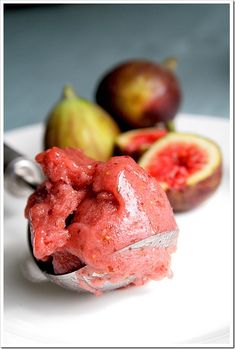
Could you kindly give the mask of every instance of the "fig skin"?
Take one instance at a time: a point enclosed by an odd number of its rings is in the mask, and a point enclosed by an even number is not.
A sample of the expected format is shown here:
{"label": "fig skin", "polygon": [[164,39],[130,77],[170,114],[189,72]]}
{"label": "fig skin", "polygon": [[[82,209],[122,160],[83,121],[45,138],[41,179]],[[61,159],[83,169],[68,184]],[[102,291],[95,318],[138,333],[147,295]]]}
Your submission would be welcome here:
{"label": "fig skin", "polygon": [[111,116],[99,106],[91,102],[76,95],[72,87],[68,85],[64,87],[62,98],[51,111],[47,119],[44,140],[44,145],[46,149],[56,146],[61,148],[70,147],[82,149],[87,156],[99,161],[106,161],[112,156],[116,137],[121,132],[118,126]]}
{"label": "fig skin", "polygon": [[146,60],[132,60],[123,63],[115,67],[102,78],[98,85],[96,92],[96,102],[108,112],[119,124],[122,130],[126,130],[134,128],[150,127],[160,122],[166,123],[174,118],[180,106],[181,100],[181,90],[180,85],[175,75],[167,65],[154,63]]}
{"label": "fig skin", "polygon": [[204,180],[199,182],[194,185],[190,185],[180,190],[176,190],[172,188],[170,189],[166,189],[166,193],[169,201],[175,213],[185,212],[194,209],[205,201],[215,192],[219,185],[221,181],[222,175],[222,165],[220,164],[214,171],[211,175]]}
{"label": "fig skin", "polygon": [[[201,147],[208,150],[208,151],[214,160],[210,163],[209,172],[207,169],[206,175],[203,171],[203,167],[200,171],[200,177],[195,180],[194,176],[197,175],[197,170],[193,175],[188,177],[188,180],[185,185],[179,188],[170,187],[166,182],[160,182],[161,187],[162,186],[166,193],[173,210],[176,213],[185,212],[197,207],[209,198],[216,190],[219,186],[222,178],[222,155],[219,146],[213,141],[207,138],[198,135],[173,132],[175,133],[169,133],[163,138],[166,138],[155,142],[143,156],[139,159],[138,163],[148,171],[148,165],[151,161],[152,156],[156,150],[162,149],[169,144],[167,139],[172,141],[171,137],[177,137],[179,141],[184,141],[184,136],[187,139],[192,139],[192,145],[196,145],[200,147],[200,142],[205,142],[209,145]],[[164,146],[159,147],[160,142],[164,142]],[[174,140],[173,142],[170,144],[174,144]],[[196,141],[198,139],[198,144]]]}

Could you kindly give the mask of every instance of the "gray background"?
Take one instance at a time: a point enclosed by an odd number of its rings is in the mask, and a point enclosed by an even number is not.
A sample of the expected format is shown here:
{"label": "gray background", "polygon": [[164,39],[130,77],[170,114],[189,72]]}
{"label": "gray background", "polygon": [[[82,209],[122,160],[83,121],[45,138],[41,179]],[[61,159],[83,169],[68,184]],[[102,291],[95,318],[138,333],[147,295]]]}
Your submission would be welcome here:
{"label": "gray background", "polygon": [[178,59],[177,75],[181,82],[183,93],[183,100],[180,111],[183,112],[224,117],[229,118],[229,4],[223,4],[128,4],[70,4],[65,5],[36,5],[18,8],[11,5],[5,6],[4,25],[4,126],[5,130],[44,121],[49,111],[59,98],[65,82],[73,84],[78,94],[94,101],[94,94],[97,83],[105,71],[121,61],[134,58],[145,58],[160,62],[168,56],[174,56]]}

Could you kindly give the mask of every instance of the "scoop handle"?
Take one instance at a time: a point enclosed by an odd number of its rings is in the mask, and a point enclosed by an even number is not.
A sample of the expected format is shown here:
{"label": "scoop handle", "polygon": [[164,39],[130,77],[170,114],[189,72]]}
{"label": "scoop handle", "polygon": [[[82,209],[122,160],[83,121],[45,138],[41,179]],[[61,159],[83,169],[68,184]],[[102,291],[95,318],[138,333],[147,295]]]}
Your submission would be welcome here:
{"label": "scoop handle", "polygon": [[5,143],[4,144],[4,173],[9,164],[14,160],[18,158],[22,158],[22,155],[15,150],[13,149]]}
{"label": "scoop handle", "polygon": [[7,191],[15,196],[26,196],[30,194],[43,180],[43,175],[37,163],[32,160],[27,158],[22,155],[17,151],[11,148],[11,147],[4,143],[4,181],[5,187]]}

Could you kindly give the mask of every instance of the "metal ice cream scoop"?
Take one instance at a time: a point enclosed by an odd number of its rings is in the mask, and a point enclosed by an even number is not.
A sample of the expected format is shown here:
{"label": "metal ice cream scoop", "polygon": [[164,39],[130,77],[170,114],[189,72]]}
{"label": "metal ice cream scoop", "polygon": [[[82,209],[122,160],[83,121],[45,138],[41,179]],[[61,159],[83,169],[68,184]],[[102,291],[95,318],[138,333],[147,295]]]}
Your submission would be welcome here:
{"label": "metal ice cream scoop", "polygon": [[[53,271],[49,271],[44,267],[44,263],[39,261],[34,257],[32,249],[30,228],[28,228],[28,238],[30,250],[34,261],[45,277],[54,283],[69,289],[79,291],[89,290],[94,293],[105,292],[124,287],[135,281],[135,276],[133,275],[124,278],[120,281],[113,281],[110,277],[110,273],[98,273],[91,266],[86,265],[75,271],[65,274],[55,275]],[[4,163],[5,185],[6,189],[12,194],[18,196],[26,196],[42,182],[44,177],[39,166],[34,161],[24,157],[8,146],[4,144]],[[176,245],[178,234],[178,230],[172,231],[165,231],[151,236],[147,238],[125,247],[115,252],[115,254],[122,254],[129,250],[139,249],[143,249],[143,247],[172,247]]]}
{"label": "metal ice cream scoop", "polygon": [[[98,273],[91,267],[87,265],[75,271],[61,275],[57,275],[44,270],[43,265],[40,261],[36,260],[32,252],[33,259],[34,257],[35,262],[46,277],[53,282],[59,285],[72,290],[80,291],[85,289],[89,289],[90,291],[95,293],[100,292],[104,292],[109,291],[123,287],[128,285],[135,281],[135,276],[130,276],[120,281],[116,281],[114,282],[110,280],[111,273]],[[166,247],[172,247],[176,245],[178,235],[178,231],[177,230],[173,231],[168,231],[162,232],[139,241],[133,244],[127,246],[115,252],[115,254],[122,254],[128,251],[137,249],[141,249],[144,247]],[[28,229],[28,235],[29,245],[32,253],[31,236],[30,229]]]}
{"label": "metal ice cream scoop", "polygon": [[15,196],[20,197],[24,197],[30,194],[34,190],[35,190],[38,184],[42,183],[44,176],[38,164],[34,161],[22,155],[4,143],[4,183],[6,190]]}

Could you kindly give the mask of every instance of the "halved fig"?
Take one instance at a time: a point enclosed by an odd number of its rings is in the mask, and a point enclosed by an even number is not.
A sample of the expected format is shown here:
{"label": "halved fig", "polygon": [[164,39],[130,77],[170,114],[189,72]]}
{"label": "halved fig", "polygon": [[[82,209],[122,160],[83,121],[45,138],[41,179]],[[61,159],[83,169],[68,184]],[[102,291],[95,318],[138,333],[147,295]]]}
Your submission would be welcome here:
{"label": "halved fig", "polygon": [[148,128],[136,129],[126,132],[120,134],[116,139],[116,145],[119,152],[123,155],[128,155],[137,160],[152,144],[168,133],[167,129],[162,127],[163,128],[151,127],[153,128]]}
{"label": "halved fig", "polygon": [[139,160],[139,164],[146,169],[149,174],[156,178],[165,191],[167,195],[172,207],[175,212],[181,212],[189,210],[199,205],[205,200],[216,190],[220,183],[222,175],[222,156],[219,146],[214,142],[201,136],[187,133],[170,132],[166,136],[155,142],[143,156]]}

